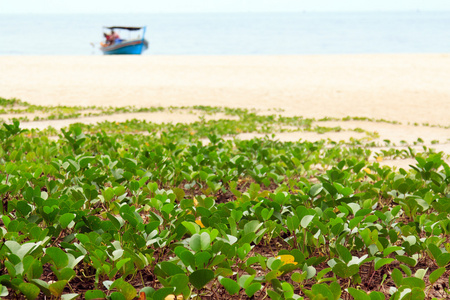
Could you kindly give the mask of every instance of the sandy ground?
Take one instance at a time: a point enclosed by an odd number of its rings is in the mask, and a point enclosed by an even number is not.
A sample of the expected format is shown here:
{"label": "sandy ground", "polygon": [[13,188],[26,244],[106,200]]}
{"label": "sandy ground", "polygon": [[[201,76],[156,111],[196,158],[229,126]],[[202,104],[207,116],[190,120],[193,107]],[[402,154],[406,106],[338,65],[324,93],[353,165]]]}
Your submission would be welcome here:
{"label": "sandy ground", "polygon": [[87,56],[39,56],[0,56],[0,96],[6,98],[15,97],[35,104],[60,105],[152,106],[207,105],[254,108],[283,108],[290,114],[311,117],[329,116],[334,117],[354,116],[380,118],[399,121],[450,125],[448,114],[450,110],[450,54],[396,55],[341,55],[295,56]]}
{"label": "sandy ground", "polygon": [[[345,129],[359,128],[378,132],[381,140],[388,139],[394,142],[405,141],[409,143],[421,138],[427,142],[439,141],[443,152],[450,154],[449,140],[450,130],[436,127],[413,125],[430,124],[450,126],[450,54],[412,54],[378,55],[264,56],[60,56],[0,56],[0,98],[17,98],[30,103],[43,105],[120,106],[132,105],[138,107],[161,106],[185,106],[202,105],[235,107],[256,109],[263,113],[271,113],[312,118],[353,116],[398,121],[403,125],[388,124],[381,122],[326,122],[325,126],[340,126]],[[350,136],[358,137],[358,133],[351,131],[323,135],[300,133],[278,135],[281,140],[316,139],[321,138],[346,139]],[[154,113],[150,115],[139,114],[138,118],[159,122],[194,122],[197,116],[177,116],[173,114]],[[26,126],[44,127],[50,125],[57,128],[75,120],[35,122]],[[112,117],[87,117],[77,121],[93,123],[110,119]],[[120,120],[137,116],[114,116]],[[283,109],[282,113],[274,109]]]}

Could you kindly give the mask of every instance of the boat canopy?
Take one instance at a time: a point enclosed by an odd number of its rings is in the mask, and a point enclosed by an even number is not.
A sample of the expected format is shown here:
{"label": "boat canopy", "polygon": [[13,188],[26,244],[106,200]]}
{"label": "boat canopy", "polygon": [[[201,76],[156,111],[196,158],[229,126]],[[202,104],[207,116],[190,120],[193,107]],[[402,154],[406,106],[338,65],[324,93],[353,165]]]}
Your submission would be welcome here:
{"label": "boat canopy", "polygon": [[104,27],[104,28],[112,30],[116,29],[120,29],[132,31],[135,31],[143,29],[145,27],[130,27],[116,26],[113,26],[109,27]]}

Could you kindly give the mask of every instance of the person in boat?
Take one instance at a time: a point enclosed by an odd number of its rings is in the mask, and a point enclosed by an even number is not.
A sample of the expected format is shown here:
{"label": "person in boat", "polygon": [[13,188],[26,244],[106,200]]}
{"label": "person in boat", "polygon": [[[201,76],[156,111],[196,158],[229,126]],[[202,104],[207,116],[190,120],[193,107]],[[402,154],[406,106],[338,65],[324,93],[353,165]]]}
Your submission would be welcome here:
{"label": "person in boat", "polygon": [[106,40],[104,44],[106,46],[110,46],[119,41],[120,40],[120,36],[113,30],[111,30],[111,34],[104,33],[104,36]]}
{"label": "person in boat", "polygon": [[111,35],[109,35],[106,33],[104,33],[105,41],[104,45],[105,44],[107,46],[112,45],[114,40],[112,39]]}
{"label": "person in boat", "polygon": [[110,38],[112,42],[112,44],[116,42],[116,41],[120,39],[120,36],[113,30],[111,30],[111,33]]}

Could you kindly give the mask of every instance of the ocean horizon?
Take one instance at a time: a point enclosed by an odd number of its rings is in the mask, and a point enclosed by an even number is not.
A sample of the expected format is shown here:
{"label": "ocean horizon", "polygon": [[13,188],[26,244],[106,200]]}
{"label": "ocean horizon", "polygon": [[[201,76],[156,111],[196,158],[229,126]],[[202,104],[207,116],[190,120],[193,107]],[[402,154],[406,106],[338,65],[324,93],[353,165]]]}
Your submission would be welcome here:
{"label": "ocean horizon", "polygon": [[151,46],[143,55],[270,55],[400,53],[450,53],[450,42],[448,30],[450,26],[450,12],[347,12],[261,13],[144,14],[90,14],[44,15],[38,14],[26,15],[0,14],[0,55],[101,55],[99,45],[103,38],[103,26],[147,26],[146,38]]}

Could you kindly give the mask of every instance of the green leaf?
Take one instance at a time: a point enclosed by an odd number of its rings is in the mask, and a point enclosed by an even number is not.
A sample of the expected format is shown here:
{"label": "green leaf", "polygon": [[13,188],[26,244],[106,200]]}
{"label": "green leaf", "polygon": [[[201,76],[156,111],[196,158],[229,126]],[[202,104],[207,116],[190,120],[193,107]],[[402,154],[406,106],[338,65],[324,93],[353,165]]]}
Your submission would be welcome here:
{"label": "green leaf", "polygon": [[170,280],[170,285],[174,287],[175,287],[175,293],[180,293],[187,288],[188,288],[189,279],[187,275],[185,274],[177,274],[173,276],[172,276]]}
{"label": "green leaf", "polygon": [[290,283],[286,282],[282,282],[281,285],[281,289],[282,287],[284,297],[290,299],[288,298],[292,298],[294,294],[294,290],[293,286]]}
{"label": "green leaf", "polygon": [[70,281],[76,274],[76,272],[72,269],[68,267],[61,269],[59,273],[60,273],[58,277],[59,280],[65,280]]}
{"label": "green leaf", "polygon": [[125,296],[122,293],[118,292],[114,292],[109,296],[109,300],[127,300]]}
{"label": "green leaf", "polygon": [[300,223],[301,227],[306,228],[311,222],[314,218],[314,215],[307,215],[303,217]]}
{"label": "green leaf", "polygon": [[207,250],[210,246],[211,242],[211,238],[208,232],[202,232],[200,236],[201,238],[201,250]]}
{"label": "green leaf", "polygon": [[61,300],[71,300],[75,299],[79,297],[79,295],[75,293],[69,293],[71,294],[67,294],[61,295]]}
{"label": "green leaf", "polygon": [[115,280],[111,286],[110,289],[116,288],[125,298],[126,300],[130,300],[135,298],[137,294],[136,290],[132,285],[125,281],[121,278]]}
{"label": "green leaf", "polygon": [[120,196],[125,193],[125,187],[121,185],[118,186],[114,188],[114,192],[115,196],[119,197]]}
{"label": "green leaf", "polygon": [[343,188],[340,192],[344,197],[348,197],[350,195],[354,192],[352,188],[350,187],[347,187]]}
{"label": "green leaf", "polygon": [[397,246],[390,246],[392,247],[387,247],[387,248],[383,250],[383,254],[384,256],[388,256],[390,254],[395,251],[402,250],[403,250],[403,247]]}
{"label": "green leaf", "polygon": [[[37,248],[37,244],[33,243],[27,243],[20,245],[16,242],[10,241],[5,241],[5,246],[7,246],[11,251],[13,253],[18,257],[21,259],[23,259],[25,255],[32,252]],[[10,223],[12,224],[14,221]]]}
{"label": "green leaf", "polygon": [[383,293],[382,292],[378,292],[374,291],[370,293],[370,299],[373,300],[385,300],[385,297]]}
{"label": "green leaf", "polygon": [[364,216],[358,216],[360,217],[355,217],[349,221],[349,227],[352,228],[356,227],[364,218]]}
{"label": "green leaf", "polygon": [[360,290],[354,289],[356,288],[349,287],[348,290],[349,294],[355,299],[360,300],[371,300],[371,297],[365,292]]}
{"label": "green leaf", "polygon": [[269,219],[270,219],[274,212],[274,208],[273,207],[270,211],[266,208],[264,208],[261,212],[261,216],[265,221]]}
{"label": "green leaf", "polygon": [[68,281],[66,280],[60,280],[58,281],[53,283],[49,285],[49,289],[52,294],[57,297],[61,296],[63,292],[64,288],[66,285]]}
{"label": "green leaf", "polygon": [[246,293],[248,297],[252,297],[255,293],[261,289],[261,284],[257,282],[254,283],[250,285],[246,288],[245,289],[245,293]]}
{"label": "green leaf", "polygon": [[90,290],[86,292],[84,297],[85,299],[86,300],[103,299],[107,298],[106,297],[106,295],[103,291],[99,290]]}
{"label": "green leaf", "polygon": [[336,247],[337,252],[338,252],[340,257],[343,259],[346,264],[350,262],[352,258],[352,256],[350,252],[347,248],[340,244],[337,244]]}
{"label": "green leaf", "polygon": [[119,269],[123,267],[127,262],[131,260],[131,258],[129,257],[127,258],[126,258],[119,260],[116,264],[116,268]]}
{"label": "green leaf", "polygon": [[339,262],[341,263],[337,263],[332,269],[332,270],[336,275],[341,277],[343,278],[347,278],[352,276],[358,273],[359,271],[359,266],[355,264],[348,266],[346,264]]}
{"label": "green leaf", "polygon": [[267,294],[269,297],[269,299],[274,300],[279,300],[284,299],[281,296],[274,291],[272,290],[267,290]]}
{"label": "green leaf", "polygon": [[239,284],[235,281],[229,278],[224,277],[224,278],[221,279],[220,282],[225,288],[231,296],[232,295],[236,294],[239,292],[240,288]]}
{"label": "green leaf", "polygon": [[436,262],[439,267],[445,267],[450,261],[450,253],[442,253],[437,257]]}
{"label": "green leaf", "polygon": [[34,279],[40,278],[43,272],[42,262],[38,259],[33,258],[31,255],[26,255],[22,261],[24,270],[24,274],[26,274],[29,280]]}
{"label": "green leaf", "polygon": [[429,243],[428,248],[432,255],[434,259],[438,259],[437,258],[442,252],[439,248],[439,247],[434,244],[430,244]]}
{"label": "green leaf", "polygon": [[411,288],[411,289],[415,288],[419,288],[422,290],[426,289],[425,288],[425,284],[423,280],[415,277],[406,277],[408,278],[404,278],[402,282],[402,286],[407,286]]}
{"label": "green leaf", "polygon": [[272,270],[278,270],[283,264],[283,262],[279,259],[273,258],[269,258],[267,262],[267,266]]}
{"label": "green leaf", "polygon": [[115,195],[114,190],[112,188],[108,188],[104,190],[103,190],[102,194],[106,202],[108,202],[112,200]]}
{"label": "green leaf", "polygon": [[302,273],[294,272],[291,274],[291,279],[294,283],[295,282],[299,283],[306,279],[306,272]]}
{"label": "green leaf", "polygon": [[313,266],[309,266],[305,268],[306,274],[307,272],[306,279],[310,279],[313,278],[316,274],[316,270]]}
{"label": "green leaf", "polygon": [[196,252],[200,251],[202,247],[201,237],[200,235],[196,233],[197,234],[192,235],[190,239],[189,244],[192,250]]}
{"label": "green leaf", "polygon": [[334,300],[336,300],[340,299],[341,293],[342,295],[341,286],[336,282],[332,282],[329,286],[329,288],[333,294],[334,296]]}
{"label": "green leaf", "polygon": [[444,274],[446,270],[445,267],[440,267],[442,268],[437,269],[430,274],[429,276],[429,280],[431,284],[433,284]]}
{"label": "green leaf", "polygon": [[311,291],[313,294],[314,295],[320,295],[324,297],[323,299],[334,299],[334,295],[326,284],[314,284],[311,289]]}
{"label": "green leaf", "polygon": [[38,286],[42,293],[43,292],[47,297],[51,297],[51,293],[49,289],[49,284],[46,282],[42,280],[38,279],[31,279],[33,280],[29,280],[33,283],[37,286]]}
{"label": "green leaf", "polygon": [[[114,227],[118,230],[122,227],[123,223],[122,225],[120,221],[119,220],[119,219],[112,215],[108,213],[106,214],[108,218],[112,223]],[[78,236],[81,234],[77,234],[77,237],[84,245],[86,243],[82,241],[78,238]]]}
{"label": "green leaf", "polygon": [[195,258],[194,254],[193,254],[189,251],[184,251],[178,255],[186,267],[189,266],[195,268]]}
{"label": "green leaf", "polygon": [[165,299],[168,295],[173,294],[174,288],[170,287],[165,287],[167,288],[161,288],[157,290],[156,291],[153,295],[153,300],[165,300]]}
{"label": "green leaf", "polygon": [[161,265],[161,269],[170,276],[172,276],[178,274],[184,274],[185,272],[177,265],[171,262],[166,261],[162,261],[160,265]]}
{"label": "green leaf", "polygon": [[265,280],[268,281],[270,281],[278,277],[278,272],[280,271],[275,270],[268,272],[265,276]]}
{"label": "green leaf", "polygon": [[140,187],[139,182],[135,181],[137,180],[132,180],[129,184],[130,190],[134,192],[136,192],[139,188]]}
{"label": "green leaf", "polygon": [[397,255],[394,257],[399,261],[404,263],[412,267],[414,267],[417,263],[417,261],[413,258],[405,256]]}
{"label": "green leaf", "polygon": [[425,299],[425,295],[424,291],[419,288],[415,287],[417,288],[412,288],[411,292],[408,293],[402,297],[402,300],[423,300]]}
{"label": "green leaf", "polygon": [[323,182],[322,184],[326,191],[333,196],[337,193],[337,189],[334,186],[327,182]]}
{"label": "green leaf", "polygon": [[379,269],[383,266],[387,264],[393,263],[392,262],[396,259],[390,258],[382,258],[378,260],[377,260],[374,265],[374,270],[378,270]]}
{"label": "green leaf", "polygon": [[244,261],[244,260],[247,255],[251,250],[251,247],[249,243],[247,243],[241,246],[241,247],[237,249],[237,253],[239,258]]}
{"label": "green leaf", "polygon": [[244,225],[244,234],[242,235],[247,235],[247,234],[255,232],[264,224],[257,220],[252,220]]}
{"label": "green leaf", "polygon": [[311,186],[310,192],[309,190],[309,194],[313,197],[317,196],[323,189],[323,188],[322,184],[318,183]]}
{"label": "green leaf", "polygon": [[400,267],[407,276],[412,276],[412,272],[410,268],[406,265],[405,264],[401,264]]}
{"label": "green leaf", "polygon": [[214,278],[214,273],[212,270],[206,269],[200,269],[190,274],[189,279],[190,282],[195,288],[200,289]]}
{"label": "green leaf", "polygon": [[20,284],[19,287],[20,292],[24,294],[28,300],[33,300],[37,298],[40,292],[40,289],[35,285],[30,283],[26,283],[24,282]]}
{"label": "green leaf", "polygon": [[297,229],[300,224],[300,222],[297,216],[293,215],[295,216],[290,217],[289,215],[286,220],[286,224],[289,230],[289,231],[293,232]]}
{"label": "green leaf", "polygon": [[61,216],[60,215],[59,221],[62,228],[67,228],[72,221],[75,217],[75,214],[71,213],[66,213]]}
{"label": "green leaf", "polygon": [[317,275],[317,280],[321,280],[324,276],[332,270],[333,269],[329,267],[324,269],[323,269],[320,271],[319,272]]}
{"label": "green leaf", "polygon": [[32,210],[28,202],[24,201],[18,201],[17,205],[17,209],[20,213],[20,214],[24,216],[28,215],[31,211]]}
{"label": "green leaf", "polygon": [[181,224],[193,235],[200,232],[200,226],[193,222],[183,221]]}
{"label": "green leaf", "polygon": [[256,275],[252,275],[244,274],[240,276],[237,282],[243,288],[245,288],[249,286],[252,282]]}
{"label": "green leaf", "polygon": [[80,167],[83,168],[87,167],[89,163],[91,163],[94,159],[95,161],[95,157],[93,156],[85,156],[79,159],[79,161]]}
{"label": "green leaf", "polygon": [[210,253],[205,251],[202,251],[195,254],[195,264],[197,268],[203,268],[207,262],[211,259],[211,255]]}
{"label": "green leaf", "polygon": [[396,286],[399,287],[401,286],[403,280],[403,276],[400,270],[398,269],[393,269],[391,273],[391,276]]}
{"label": "green leaf", "polygon": [[426,269],[420,269],[416,270],[415,275],[414,273],[414,277],[418,278],[423,280],[423,279],[426,274],[428,270],[428,268]]}
{"label": "green leaf", "polygon": [[8,296],[9,293],[6,287],[0,284],[0,297],[4,297]]}
{"label": "green leaf", "polygon": [[54,247],[50,247],[45,250],[45,252],[51,259],[54,263],[57,268],[61,269],[67,266],[69,262],[68,256],[67,255],[64,251],[59,248]]}
{"label": "green leaf", "polygon": [[185,195],[185,191],[182,189],[175,187],[173,188],[172,189],[172,190],[176,196],[178,201],[180,201],[184,199]]}
{"label": "green leaf", "polygon": [[1,217],[1,218],[5,226],[8,227],[8,226],[11,221],[11,220],[8,216],[4,215]]}

